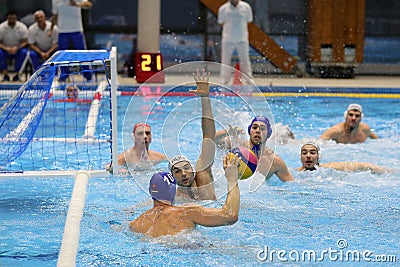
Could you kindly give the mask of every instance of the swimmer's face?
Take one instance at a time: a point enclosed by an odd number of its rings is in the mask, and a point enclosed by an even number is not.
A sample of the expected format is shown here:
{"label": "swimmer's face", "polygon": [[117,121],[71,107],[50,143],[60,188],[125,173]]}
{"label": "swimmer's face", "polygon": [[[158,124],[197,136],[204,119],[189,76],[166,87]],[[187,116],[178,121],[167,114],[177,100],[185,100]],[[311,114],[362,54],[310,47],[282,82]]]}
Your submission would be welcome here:
{"label": "swimmer's face", "polygon": [[266,142],[268,131],[266,124],[263,122],[255,121],[252,125],[250,129],[250,140],[254,145],[258,145]]}
{"label": "swimmer's face", "polygon": [[191,187],[194,181],[194,174],[193,169],[190,163],[186,161],[184,161],[176,164],[172,167],[171,171],[173,176],[176,180],[177,185],[185,187]]}
{"label": "swimmer's face", "polygon": [[312,169],[317,165],[319,160],[318,157],[319,157],[317,148],[315,146],[308,144],[306,145],[304,145],[301,150],[301,161],[304,168],[308,169]]}
{"label": "swimmer's face", "polygon": [[144,125],[138,127],[133,135],[134,135],[134,140],[135,144],[150,144],[152,140],[152,133],[150,127]]}
{"label": "swimmer's face", "polygon": [[68,86],[66,90],[68,100],[69,99],[77,99],[78,97],[79,91],[78,93],[78,88],[73,86]]}
{"label": "swimmer's face", "polygon": [[357,110],[350,110],[347,112],[346,119],[346,123],[351,127],[357,127],[359,124],[361,120],[361,112]]}

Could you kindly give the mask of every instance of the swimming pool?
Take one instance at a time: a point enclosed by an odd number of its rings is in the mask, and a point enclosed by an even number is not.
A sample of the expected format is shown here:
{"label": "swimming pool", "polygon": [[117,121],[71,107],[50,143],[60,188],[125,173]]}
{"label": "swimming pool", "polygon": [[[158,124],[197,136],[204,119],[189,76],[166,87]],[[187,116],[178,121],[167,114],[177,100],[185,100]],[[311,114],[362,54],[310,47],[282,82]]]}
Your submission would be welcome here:
{"label": "swimming pool", "polygon": [[[212,96],[212,101],[218,129],[230,123],[244,125],[254,114],[270,112],[276,122],[289,126],[297,138],[285,144],[268,143],[285,161],[295,178],[294,182],[282,183],[275,175],[255,193],[248,192],[249,180],[240,181],[241,197],[241,206],[238,223],[231,226],[212,228],[198,227],[194,231],[153,240],[131,233],[127,226],[128,222],[152,206],[146,188],[148,179],[154,170],[134,174],[133,177],[121,176],[94,178],[88,182],[86,205],[82,222],[77,266],[135,266],[139,265],[160,266],[248,266],[261,265],[271,261],[276,265],[299,265],[330,266],[344,262],[350,265],[360,265],[355,256],[359,255],[363,266],[370,264],[369,260],[391,262],[394,255],[399,263],[400,182],[399,178],[400,140],[400,107],[398,99],[376,99],[300,97],[271,97],[267,102],[261,97]],[[56,266],[73,182],[71,178],[11,178],[0,180],[0,245],[0,266]],[[197,158],[199,149],[200,127],[198,100],[190,96],[169,96],[164,98],[135,96],[131,97],[119,97],[119,125],[122,138],[120,149],[132,145],[129,134],[133,124],[146,118],[152,126],[153,138],[151,149],[173,154],[180,150],[192,160]],[[347,105],[354,102],[361,104],[365,111],[364,119],[382,139],[370,140],[363,144],[341,145],[328,142],[321,146],[323,155],[322,162],[335,161],[367,161],[392,169],[392,172],[379,175],[368,172],[348,173],[328,169],[310,173],[297,173],[296,168],[300,166],[299,152],[302,141],[318,137],[328,127],[343,120],[343,112]],[[216,191],[222,198],[215,202],[203,202],[208,206],[220,207],[223,203],[225,188],[221,158],[224,152],[218,150],[213,170],[216,180]],[[167,162],[156,166],[156,170],[167,169]],[[182,144],[175,147],[172,142]],[[126,116],[124,107],[128,107]]]}

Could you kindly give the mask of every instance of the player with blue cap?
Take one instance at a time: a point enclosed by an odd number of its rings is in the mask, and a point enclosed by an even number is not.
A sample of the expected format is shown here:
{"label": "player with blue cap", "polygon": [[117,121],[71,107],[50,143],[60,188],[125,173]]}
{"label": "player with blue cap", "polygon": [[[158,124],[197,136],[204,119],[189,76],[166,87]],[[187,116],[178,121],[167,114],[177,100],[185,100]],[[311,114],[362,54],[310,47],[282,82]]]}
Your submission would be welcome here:
{"label": "player with blue cap", "polygon": [[153,200],[164,202],[168,203],[172,205],[175,203],[176,187],[176,182],[173,176],[168,172],[158,172],[151,177],[149,185],[149,192]]}
{"label": "player with blue cap", "polygon": [[174,178],[171,173],[165,172],[160,172],[156,173],[151,177],[149,187],[149,192],[153,200],[153,207],[142,214],[137,218],[129,223],[129,227],[131,231],[144,234],[151,237],[157,237],[176,234],[182,231],[193,229],[198,225],[209,227],[228,225],[236,223],[239,217],[240,199],[240,193],[238,183],[238,170],[237,166],[240,160],[237,154],[231,158],[228,154],[224,159],[223,164],[228,187],[225,203],[220,209],[215,207],[209,208],[196,204],[197,205],[174,206],[176,187],[176,183]]}
{"label": "player with blue cap", "polygon": [[[253,118],[247,129],[249,136],[249,140],[244,143],[239,144],[252,150],[257,157],[258,161],[256,170],[250,178],[252,179],[249,190],[252,192],[258,189],[265,180],[270,178],[274,173],[282,182],[293,181],[294,179],[283,160],[269,148],[266,145],[267,141],[271,136],[273,132],[270,121],[266,116],[260,115]],[[230,135],[229,131],[225,130],[222,130],[217,133],[216,141],[217,139],[217,145],[226,135]],[[228,141],[226,148],[232,149],[232,144]],[[230,126],[231,130],[239,131],[237,127]]]}
{"label": "player with blue cap", "polygon": [[[263,127],[266,131],[266,135],[265,140],[261,135],[259,139],[255,140],[252,140],[253,147],[252,145],[251,149],[258,157],[261,148],[261,144],[267,140],[272,134],[272,129],[268,118],[264,116],[256,116],[251,122],[249,126],[248,127],[248,134],[251,136],[250,132],[253,127],[256,129],[259,127],[263,130]],[[253,124],[256,122],[261,122],[265,124],[265,126],[263,126],[259,124]],[[254,137],[258,138],[258,136]]]}
{"label": "player with blue cap", "polygon": [[273,175],[277,175],[280,180],[284,182],[294,180],[285,163],[278,155],[273,152],[270,148],[266,147],[266,143],[268,139],[272,134],[272,130],[271,125],[269,119],[265,116],[256,116],[252,121],[248,127],[248,133],[250,137],[249,139],[248,146],[258,157],[258,166],[255,173],[254,172],[252,180],[249,190],[252,192],[258,189],[265,180],[269,178]]}

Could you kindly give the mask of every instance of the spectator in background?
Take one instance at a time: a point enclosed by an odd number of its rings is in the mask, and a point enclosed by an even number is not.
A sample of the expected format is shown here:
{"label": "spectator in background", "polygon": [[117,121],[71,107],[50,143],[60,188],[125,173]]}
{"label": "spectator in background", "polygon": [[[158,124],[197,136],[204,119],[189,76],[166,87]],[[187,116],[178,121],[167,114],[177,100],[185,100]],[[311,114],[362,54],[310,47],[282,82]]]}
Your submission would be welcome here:
{"label": "spectator in background", "polygon": [[30,55],[34,69],[37,70],[40,65],[45,61],[57,50],[58,46],[58,27],[54,26],[53,30],[51,30],[51,22],[47,21],[43,10],[38,10],[34,13],[35,21],[37,22],[31,25],[28,30],[28,42],[30,46],[31,50]]}
{"label": "spectator in background", "polygon": [[[87,49],[84,34],[82,20],[81,9],[92,9],[92,3],[88,0],[52,0],[52,7],[51,30],[53,30],[55,25],[58,25],[59,32],[58,39],[58,44],[59,50],[63,50],[72,49],[82,50]],[[60,81],[65,81],[68,75],[66,69],[64,68],[60,76]],[[91,80],[91,72],[84,72],[85,77],[87,80]],[[72,44],[72,47],[69,45]]]}
{"label": "spectator in background", "polygon": [[223,65],[231,66],[232,53],[236,50],[238,54],[240,62],[240,70],[249,77],[252,78],[252,70],[249,55],[248,27],[248,23],[253,22],[253,14],[251,6],[246,2],[239,0],[229,0],[218,9],[218,22],[222,27],[221,56],[221,75],[222,83],[227,84],[230,80],[230,72],[229,68]]}
{"label": "spectator in background", "polygon": [[28,51],[26,47],[28,44],[28,29],[26,25],[21,22],[17,20],[17,15],[16,11],[9,11],[6,16],[7,20],[0,24],[0,68],[3,74],[3,81],[10,81],[10,78],[8,74],[7,61],[10,58],[15,59],[15,71],[17,74],[13,77],[12,81],[20,81],[18,74],[22,66],[23,61],[27,55]]}

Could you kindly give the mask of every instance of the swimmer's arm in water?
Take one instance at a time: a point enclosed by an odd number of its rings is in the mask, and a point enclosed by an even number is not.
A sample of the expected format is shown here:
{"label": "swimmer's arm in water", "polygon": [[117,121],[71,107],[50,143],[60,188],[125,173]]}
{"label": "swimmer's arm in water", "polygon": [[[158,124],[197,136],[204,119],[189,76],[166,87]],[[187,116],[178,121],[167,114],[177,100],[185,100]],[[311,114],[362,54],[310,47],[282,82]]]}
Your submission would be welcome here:
{"label": "swimmer's arm in water", "polygon": [[[126,159],[125,152],[124,152],[118,155],[118,166],[120,166],[123,168],[119,168],[119,173],[126,173],[127,171]],[[106,171],[111,172],[109,173],[113,174],[113,163],[111,163],[105,166]]]}
{"label": "swimmer's arm in water", "polygon": [[[121,175],[121,174],[123,175],[128,174],[130,173],[127,167],[128,166],[119,166],[118,170],[118,174]],[[105,166],[105,170],[109,172],[111,174],[113,174],[113,167],[112,163],[110,163]]]}
{"label": "swimmer's arm in water", "polygon": [[240,193],[238,185],[238,170],[237,166],[239,163],[239,159],[237,155],[230,161],[228,155],[224,157],[225,176],[228,182],[228,191],[225,203],[222,208],[206,208],[202,206],[196,206],[188,208],[186,213],[183,219],[187,219],[192,221],[197,224],[204,226],[211,227],[226,225],[231,225],[237,222],[240,205]]}
{"label": "swimmer's arm in water", "polygon": [[155,159],[156,160],[161,160],[159,161],[166,160],[167,160],[167,156],[165,154],[155,151],[151,150],[150,153],[151,151],[151,157]]}
{"label": "swimmer's arm in water", "polygon": [[369,137],[372,139],[379,139],[379,138],[375,133],[371,131]]}
{"label": "swimmer's arm in water", "polygon": [[266,149],[263,145],[261,148],[260,155],[257,166],[256,171],[256,172],[260,173],[266,177],[267,178],[268,178],[272,175],[269,175],[270,170],[271,171],[274,160],[274,154],[272,150],[268,149]]}
{"label": "swimmer's arm in water", "polygon": [[379,139],[378,135],[371,131],[371,130],[368,125],[368,137],[372,139]]}
{"label": "swimmer's arm in water", "polygon": [[150,160],[153,165],[156,165],[162,162],[168,161],[168,159],[166,155],[162,153],[157,151],[150,150],[148,151]]}
{"label": "swimmer's arm in water", "polygon": [[256,171],[257,172],[262,174],[267,178],[271,177],[273,174],[277,175],[280,180],[284,182],[289,181],[293,181],[294,179],[290,172],[289,171],[285,163],[279,156],[275,155],[273,151],[270,149],[262,146],[261,151],[261,155],[258,161],[258,163]]}
{"label": "swimmer's arm in water", "polygon": [[279,156],[275,156],[274,158],[274,162],[275,162],[277,166],[277,170],[276,173],[275,173],[282,182],[293,181],[294,179],[292,175],[289,171],[286,164],[285,163]]}
{"label": "swimmer's arm in water", "polygon": [[123,209],[123,211],[131,215],[133,215],[134,214],[136,209],[139,209],[147,206],[151,206],[153,202],[152,200],[147,200],[149,201],[142,202],[128,207]]}
{"label": "swimmer's arm in water", "polygon": [[336,142],[337,136],[338,131],[340,134],[340,130],[338,124],[328,129],[321,135],[319,139],[324,140],[335,140]]}
{"label": "swimmer's arm in water", "polygon": [[365,162],[328,162],[330,163],[326,163],[320,164],[321,167],[332,168],[337,170],[353,172],[351,171],[368,171],[368,170],[374,173],[383,173],[385,172],[385,168],[376,165],[371,163]]}

